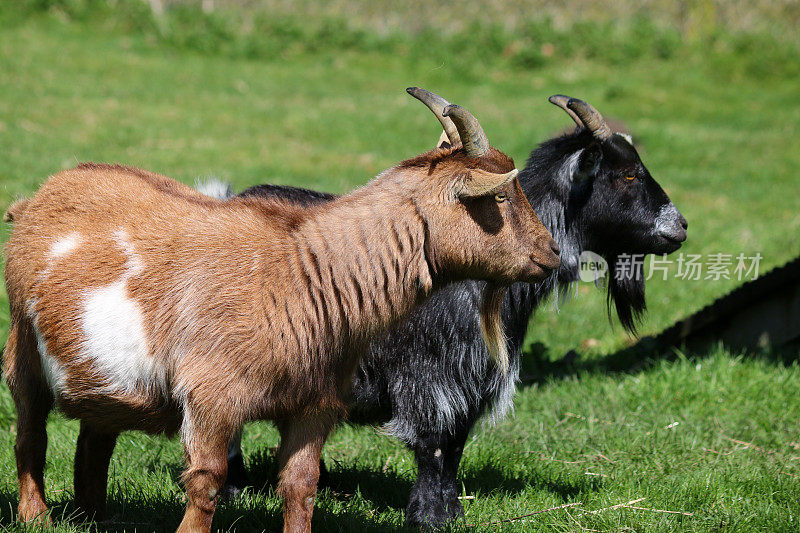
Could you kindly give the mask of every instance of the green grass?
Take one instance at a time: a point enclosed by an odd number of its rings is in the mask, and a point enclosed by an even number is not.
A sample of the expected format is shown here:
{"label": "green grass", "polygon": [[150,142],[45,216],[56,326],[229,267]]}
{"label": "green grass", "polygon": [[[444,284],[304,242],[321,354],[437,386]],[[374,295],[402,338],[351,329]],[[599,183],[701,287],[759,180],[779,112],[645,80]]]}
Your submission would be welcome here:
{"label": "green grass", "polygon": [[[70,11],[58,10],[19,19],[0,27],[0,207],[34,191],[47,175],[85,160],[121,162],[154,170],[190,183],[195,177],[213,175],[230,180],[237,188],[268,181],[343,192],[364,183],[382,169],[431,147],[440,133],[434,118],[402,90],[408,85],[426,86],[469,108],[479,118],[493,144],[513,156],[520,167],[535,144],[571,123],[565,114],[545,101],[550,94],[563,93],[585,98],[605,114],[625,120],[642,146],[642,158],[690,222],[686,253],[763,253],[762,271],[800,254],[800,134],[800,85],[793,45],[782,44],[740,34],[716,37],[711,46],[678,40],[664,57],[645,35],[634,36],[646,52],[592,53],[592,31],[609,30],[607,23],[589,27],[572,53],[527,63],[514,60],[514,51],[542,43],[530,39],[503,56],[504,40],[454,58],[459,32],[429,44],[430,33],[377,35],[354,26],[314,46],[319,34],[266,34],[259,52],[243,53],[240,46],[259,39],[200,33],[211,45],[193,42],[177,22],[158,33],[114,19],[66,24]],[[800,495],[797,352],[744,357],[721,350],[657,361],[615,360],[608,355],[631,342],[620,328],[607,325],[603,295],[589,285],[581,285],[574,300],[542,309],[530,331],[525,371],[534,379],[517,395],[516,415],[494,428],[479,428],[465,450],[462,475],[467,524],[480,524],[574,502],[582,504],[505,524],[507,530],[797,530]],[[314,526],[318,532],[399,528],[415,467],[405,448],[369,429],[343,428],[332,437],[324,453],[342,492],[325,492],[318,501]],[[109,485],[112,529],[147,530],[176,528],[184,505],[177,478],[183,465],[179,443],[129,432],[120,438]],[[261,490],[222,505],[215,524],[222,528],[275,530],[280,522],[279,500],[274,496],[276,430],[262,422],[246,432],[245,451]],[[641,331],[652,334],[733,288],[737,281],[693,282],[671,279],[648,283],[650,311]],[[55,414],[51,420],[47,471],[48,497],[58,518],[72,513],[71,462],[78,425]],[[17,498],[13,451],[15,412],[5,384],[0,391],[0,527],[12,527]],[[641,498],[640,507],[687,512],[693,516],[609,507]],[[8,332],[7,298],[0,287],[0,339]],[[58,531],[84,530],[83,524],[56,520]],[[575,366],[558,361],[571,348],[580,352]],[[553,29],[556,46],[570,40]],[[497,30],[489,28],[480,37],[491,42]],[[653,25],[658,36],[674,35]]]}

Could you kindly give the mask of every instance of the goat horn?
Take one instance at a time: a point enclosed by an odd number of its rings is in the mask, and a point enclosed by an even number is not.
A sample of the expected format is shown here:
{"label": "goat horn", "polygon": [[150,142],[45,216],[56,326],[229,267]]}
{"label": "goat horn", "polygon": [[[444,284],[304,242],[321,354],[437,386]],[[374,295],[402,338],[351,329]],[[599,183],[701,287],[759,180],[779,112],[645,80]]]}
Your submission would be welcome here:
{"label": "goat horn", "polygon": [[[408,93],[426,105],[433,113],[440,122],[447,137],[448,142],[452,146],[460,142],[459,132],[454,123],[451,119],[443,115],[443,111],[450,103],[439,95],[418,87],[410,87],[406,89]],[[439,145],[445,140],[440,138]]]}
{"label": "goat horn", "polygon": [[566,105],[570,109],[580,118],[584,125],[593,135],[598,141],[604,141],[611,137],[612,131],[600,113],[591,105],[579,99],[574,98],[570,98]]}
{"label": "goat horn", "polygon": [[472,158],[476,158],[481,157],[488,153],[490,146],[485,133],[476,118],[465,109],[460,106],[453,104],[449,104],[442,112],[443,116],[451,117],[458,131],[463,146],[467,155]]}
{"label": "goat horn", "polygon": [[570,99],[570,97],[564,95],[556,94],[548,98],[549,102],[559,107],[565,111],[575,122],[579,127],[585,127],[579,116],[571,109],[567,107],[567,103]]}

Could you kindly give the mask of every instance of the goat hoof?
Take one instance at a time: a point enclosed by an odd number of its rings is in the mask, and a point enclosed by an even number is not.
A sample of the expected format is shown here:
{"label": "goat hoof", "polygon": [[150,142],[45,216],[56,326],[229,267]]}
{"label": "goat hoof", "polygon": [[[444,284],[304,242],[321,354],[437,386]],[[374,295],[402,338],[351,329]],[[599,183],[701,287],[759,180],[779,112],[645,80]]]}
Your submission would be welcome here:
{"label": "goat hoof", "polygon": [[427,529],[433,529],[443,526],[452,519],[464,513],[459,501],[457,508],[454,504],[446,503],[439,499],[423,501],[414,501],[410,502],[406,510],[406,524],[415,527],[421,527]]}
{"label": "goat hoof", "polygon": [[453,497],[447,500],[445,507],[445,512],[450,520],[464,515],[464,509],[462,504],[458,497]]}

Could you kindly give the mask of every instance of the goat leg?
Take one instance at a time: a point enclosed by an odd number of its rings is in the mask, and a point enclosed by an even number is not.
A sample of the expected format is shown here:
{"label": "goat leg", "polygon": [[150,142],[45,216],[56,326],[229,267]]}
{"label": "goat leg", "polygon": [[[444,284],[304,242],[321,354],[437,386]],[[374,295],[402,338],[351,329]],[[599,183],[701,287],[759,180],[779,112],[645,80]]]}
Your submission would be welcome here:
{"label": "goat leg", "polygon": [[227,475],[227,452],[232,432],[219,431],[219,429],[206,431],[198,430],[194,424],[185,424],[185,427],[192,428],[191,434],[184,433],[183,437],[188,466],[182,477],[188,500],[186,512],[178,529],[179,533],[197,532],[210,533],[213,516]]}
{"label": "goat leg", "polygon": [[336,420],[335,414],[327,413],[278,423],[281,436],[281,444],[278,454],[279,470],[278,493],[283,497],[284,517],[284,533],[306,533],[311,531],[311,520],[318,481],[321,452],[325,441]]}
{"label": "goat leg", "polygon": [[19,487],[18,519],[25,522],[35,521],[41,524],[51,524],[45,499],[44,476],[47,442],[47,418],[54,402],[46,383],[33,372],[31,361],[39,361],[38,353],[30,324],[22,320],[12,319],[8,340],[4,356],[4,373],[14,400],[18,415],[15,450]]}
{"label": "goat leg", "polygon": [[446,438],[442,448],[442,496],[445,507],[444,515],[447,520],[463,515],[464,511],[462,503],[458,498],[460,491],[457,479],[457,474],[465,443],[468,435],[468,431],[461,431],[454,435],[448,435]]}
{"label": "goat leg", "polygon": [[116,442],[118,434],[101,432],[91,426],[85,422],[81,421],[74,463],[74,479],[75,503],[77,510],[91,520],[100,521],[106,518],[106,505],[108,470],[110,461]]}
{"label": "goat leg", "polygon": [[439,435],[427,435],[418,438],[412,447],[414,452],[418,468],[417,480],[411,490],[408,504],[406,510],[406,523],[411,526],[432,525],[439,524],[446,520],[445,506],[442,495],[442,477],[443,465],[441,444]]}

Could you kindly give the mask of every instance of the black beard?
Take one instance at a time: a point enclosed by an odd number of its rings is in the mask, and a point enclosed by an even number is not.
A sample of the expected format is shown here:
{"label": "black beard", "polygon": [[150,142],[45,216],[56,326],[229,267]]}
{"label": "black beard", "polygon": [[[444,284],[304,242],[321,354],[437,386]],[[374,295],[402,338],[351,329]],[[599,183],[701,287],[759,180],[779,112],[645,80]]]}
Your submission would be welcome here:
{"label": "black beard", "polygon": [[[618,254],[607,258],[609,267],[607,305],[610,317],[612,301],[616,309],[617,315],[624,328],[636,336],[638,326],[646,309],[644,267],[644,256],[627,256],[624,267],[620,267],[621,262]],[[626,262],[632,258],[632,264]],[[638,262],[639,257],[643,260]]]}

